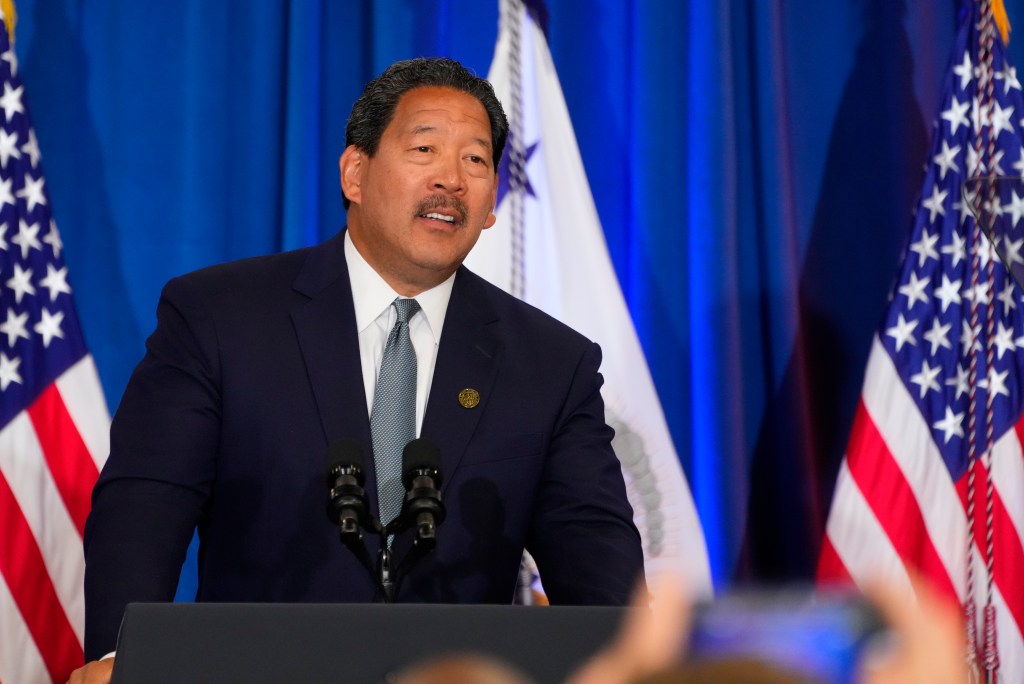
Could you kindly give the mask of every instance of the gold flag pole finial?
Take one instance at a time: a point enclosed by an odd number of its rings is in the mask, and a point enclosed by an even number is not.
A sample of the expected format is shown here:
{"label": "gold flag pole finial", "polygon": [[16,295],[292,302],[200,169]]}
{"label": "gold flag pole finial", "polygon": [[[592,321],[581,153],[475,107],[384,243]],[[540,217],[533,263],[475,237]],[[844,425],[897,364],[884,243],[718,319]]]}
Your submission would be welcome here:
{"label": "gold flag pole finial", "polygon": [[14,0],[0,0],[0,10],[2,10],[6,29],[8,34],[10,44],[13,46],[15,38],[15,28],[17,20],[17,15],[14,3]]}
{"label": "gold flag pole finial", "polygon": [[1003,0],[992,0],[992,12],[1001,36],[1004,45],[1008,45],[1011,28]]}

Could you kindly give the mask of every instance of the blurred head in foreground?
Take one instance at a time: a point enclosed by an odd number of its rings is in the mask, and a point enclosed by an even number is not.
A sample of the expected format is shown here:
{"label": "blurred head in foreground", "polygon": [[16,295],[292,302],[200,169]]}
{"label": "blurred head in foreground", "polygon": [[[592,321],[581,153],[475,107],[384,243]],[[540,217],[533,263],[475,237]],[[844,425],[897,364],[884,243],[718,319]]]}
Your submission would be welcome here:
{"label": "blurred head in foreground", "polygon": [[467,654],[447,656],[416,665],[400,673],[393,684],[533,684],[530,679],[508,665],[484,656]]}

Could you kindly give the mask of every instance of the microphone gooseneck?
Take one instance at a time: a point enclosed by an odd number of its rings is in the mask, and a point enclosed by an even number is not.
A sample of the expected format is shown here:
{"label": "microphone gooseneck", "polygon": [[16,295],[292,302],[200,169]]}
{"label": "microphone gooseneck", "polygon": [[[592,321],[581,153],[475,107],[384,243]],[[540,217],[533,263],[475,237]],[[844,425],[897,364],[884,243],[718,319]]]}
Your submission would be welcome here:
{"label": "microphone gooseneck", "polygon": [[[402,482],[406,490],[400,514],[385,526],[370,514],[365,491],[365,463],[363,449],[357,441],[339,440],[331,443],[325,457],[327,467],[326,484],[330,490],[326,510],[329,520],[338,528],[341,541],[354,554],[375,580],[380,597],[385,602],[394,602],[402,578],[426,555],[436,547],[437,527],[444,521],[446,513],[440,490],[442,483],[440,450],[426,439],[414,439],[404,447],[402,462]],[[413,546],[397,564],[392,557],[392,551],[388,544],[389,536],[399,534],[410,527],[414,529]],[[376,565],[372,561],[363,537],[363,530],[379,536],[380,540]]]}

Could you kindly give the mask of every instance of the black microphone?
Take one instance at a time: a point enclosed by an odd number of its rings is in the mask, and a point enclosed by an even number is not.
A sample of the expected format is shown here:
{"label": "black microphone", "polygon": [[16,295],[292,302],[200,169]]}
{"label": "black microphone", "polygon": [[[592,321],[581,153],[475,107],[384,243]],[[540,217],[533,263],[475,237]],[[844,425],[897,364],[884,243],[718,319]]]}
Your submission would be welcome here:
{"label": "black microphone", "polygon": [[330,490],[327,514],[332,523],[339,527],[341,538],[346,544],[359,541],[363,538],[361,528],[367,524],[368,510],[365,492],[363,488],[365,480],[363,450],[357,442],[350,440],[337,440],[329,446],[325,458],[327,465],[327,484]]}
{"label": "black microphone", "polygon": [[440,489],[442,483],[441,466],[441,453],[435,445],[427,440],[420,438],[409,441],[403,451],[403,483],[406,489],[401,515],[403,526],[414,525],[416,530],[416,545],[424,550],[433,549],[436,543],[436,527],[444,521],[446,512],[441,496]]}

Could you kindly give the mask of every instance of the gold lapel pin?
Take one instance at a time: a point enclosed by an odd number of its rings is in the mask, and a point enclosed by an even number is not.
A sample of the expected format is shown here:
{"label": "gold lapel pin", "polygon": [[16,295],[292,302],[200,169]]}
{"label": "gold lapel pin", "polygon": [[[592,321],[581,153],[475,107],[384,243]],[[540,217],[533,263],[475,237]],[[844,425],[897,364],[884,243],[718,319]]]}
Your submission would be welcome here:
{"label": "gold lapel pin", "polygon": [[460,405],[468,410],[474,408],[480,403],[480,395],[477,390],[470,388],[466,388],[459,392],[458,398]]}

